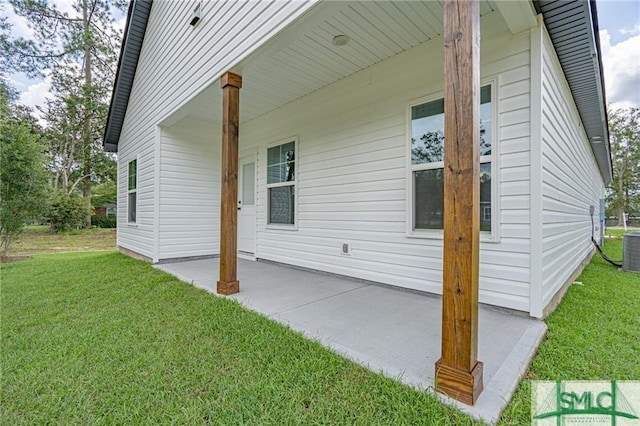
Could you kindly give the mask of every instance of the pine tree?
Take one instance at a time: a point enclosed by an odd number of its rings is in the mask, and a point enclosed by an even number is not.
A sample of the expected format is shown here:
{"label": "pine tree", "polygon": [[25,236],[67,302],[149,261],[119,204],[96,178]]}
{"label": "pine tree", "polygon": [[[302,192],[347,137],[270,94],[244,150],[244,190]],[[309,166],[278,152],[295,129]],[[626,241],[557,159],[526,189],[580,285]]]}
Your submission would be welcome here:
{"label": "pine tree", "polygon": [[[67,191],[79,186],[88,205],[91,205],[91,191],[92,181],[95,177],[95,162],[107,159],[99,147],[108,108],[107,104],[114,76],[120,37],[114,27],[113,11],[124,6],[121,0],[76,0],[73,4],[73,13],[62,12],[52,3],[46,0],[9,0],[17,14],[26,18],[34,32],[33,39],[18,38],[8,45],[10,56],[9,64],[14,69],[20,70],[31,76],[42,76],[46,71],[52,80],[52,90],[56,97],[43,110],[51,131],[50,136],[52,166]],[[91,219],[89,215],[84,222],[86,227],[91,227]],[[69,179],[75,171],[77,183]]]}

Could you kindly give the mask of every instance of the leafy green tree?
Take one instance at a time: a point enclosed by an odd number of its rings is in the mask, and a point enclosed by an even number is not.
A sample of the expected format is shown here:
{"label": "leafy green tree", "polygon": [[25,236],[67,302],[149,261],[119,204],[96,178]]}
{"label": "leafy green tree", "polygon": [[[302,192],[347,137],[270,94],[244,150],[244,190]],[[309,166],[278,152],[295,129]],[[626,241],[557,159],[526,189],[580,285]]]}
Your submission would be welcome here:
{"label": "leafy green tree", "polygon": [[73,230],[82,227],[86,216],[92,214],[92,210],[80,195],[73,193],[68,193],[57,189],[52,196],[50,205],[45,213],[45,217],[50,226],[51,232],[56,232]]}
{"label": "leafy green tree", "polygon": [[608,188],[607,204],[609,212],[615,214],[618,218],[618,225],[623,226],[623,213],[640,213],[640,108],[628,108],[609,111],[609,125],[613,173],[613,179]]}
{"label": "leafy green tree", "polygon": [[[8,46],[10,57],[9,64],[12,68],[26,72],[30,76],[40,75],[46,69],[52,79],[52,86],[56,99],[47,104],[45,118],[49,123],[50,135],[52,168],[56,177],[55,184],[70,193],[77,187],[81,189],[87,205],[91,206],[91,188],[96,179],[95,164],[115,166],[114,161],[102,153],[100,143],[108,107],[108,101],[116,64],[120,36],[114,26],[113,11],[123,7],[126,2],[122,0],[76,0],[72,2],[73,13],[62,12],[52,3],[47,0],[9,0],[17,14],[26,18],[34,33],[33,39],[20,38],[11,41]],[[91,227],[91,219],[89,215],[85,219],[85,227]]]}
{"label": "leafy green tree", "polygon": [[[56,73],[53,80],[52,89],[55,98],[46,101],[46,106],[42,108],[43,116],[47,123],[46,138],[49,147],[48,152],[50,168],[53,175],[53,184],[55,188],[71,193],[83,186],[87,179],[91,181],[91,186],[103,184],[116,179],[116,166],[114,155],[103,151],[100,143],[101,133],[94,132],[97,128],[102,133],[101,123],[106,122],[107,108],[106,102],[92,103],[91,108],[87,109],[85,105],[86,100],[83,95],[81,78],[63,74]],[[91,162],[91,170],[87,170],[83,165],[84,148],[83,139],[84,124],[86,111],[90,114],[89,119],[92,123],[92,142],[89,146]],[[100,99],[106,98],[106,94],[94,96]]]}
{"label": "leafy green tree", "polygon": [[117,188],[115,179],[102,184],[98,185],[93,188],[92,202],[94,207],[99,207],[105,204],[115,204],[117,201]]}
{"label": "leafy green tree", "polygon": [[11,244],[20,234],[24,229],[27,223],[41,213],[46,205],[47,198],[48,176],[45,168],[44,145],[40,139],[40,134],[35,121],[26,108],[15,105],[15,93],[6,82],[0,80],[0,218],[1,256],[6,256]]}

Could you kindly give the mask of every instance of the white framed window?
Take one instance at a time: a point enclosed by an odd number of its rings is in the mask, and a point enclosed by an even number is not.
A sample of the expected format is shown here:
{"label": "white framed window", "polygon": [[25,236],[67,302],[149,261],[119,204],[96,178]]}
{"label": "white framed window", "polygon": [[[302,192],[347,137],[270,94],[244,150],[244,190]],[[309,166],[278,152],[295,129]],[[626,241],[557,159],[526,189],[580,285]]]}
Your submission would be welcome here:
{"label": "white framed window", "polygon": [[128,163],[128,182],[127,189],[128,187],[127,210],[127,222],[135,225],[137,218],[137,158]]}
{"label": "white framed window", "polygon": [[295,229],[297,222],[297,207],[296,193],[297,171],[297,162],[296,155],[298,142],[296,137],[267,146],[267,225],[270,227],[277,227],[289,229]]}
{"label": "white framed window", "polygon": [[[408,208],[408,234],[412,236],[441,238],[444,220],[444,99],[441,93],[436,97],[431,97],[409,105],[408,111],[409,157],[410,166]],[[485,238],[493,239],[497,236],[496,229],[498,228],[495,216],[490,211],[497,206],[496,147],[497,134],[496,117],[496,81],[491,81],[480,86],[480,116],[481,120],[480,139],[480,229]]]}

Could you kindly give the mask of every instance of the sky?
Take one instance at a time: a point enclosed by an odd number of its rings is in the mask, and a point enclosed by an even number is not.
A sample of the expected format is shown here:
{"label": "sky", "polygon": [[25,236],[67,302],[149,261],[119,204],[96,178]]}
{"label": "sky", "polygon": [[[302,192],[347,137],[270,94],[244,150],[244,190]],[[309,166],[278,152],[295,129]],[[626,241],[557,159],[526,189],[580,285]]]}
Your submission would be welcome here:
{"label": "sky", "polygon": [[[617,108],[640,107],[640,0],[597,0],[600,35],[607,101],[611,108]],[[40,79],[30,79],[22,74],[14,74],[9,77],[11,82],[21,94],[20,101],[24,104],[34,108],[38,105],[44,105],[44,100],[49,94],[49,82],[48,78]],[[0,0],[5,6],[1,13],[6,14],[13,25],[13,34],[28,37],[30,33],[30,29],[24,19],[15,15],[5,0]],[[62,11],[72,11],[71,6],[72,0],[53,0]],[[126,18],[122,16],[117,20],[117,24],[120,29],[124,28]]]}
{"label": "sky", "polygon": [[597,5],[605,83],[606,96],[611,108],[640,107],[640,0],[626,1],[598,0]]}
{"label": "sky", "polygon": [[[32,108],[37,115],[36,106],[44,106],[44,102],[47,97],[52,97],[49,92],[50,86],[50,79],[46,76],[42,78],[33,79],[28,77],[22,73],[16,73],[9,76],[9,81],[17,89],[20,94],[19,102]],[[29,39],[33,33],[25,19],[15,14],[11,6],[7,0],[0,0],[1,7],[0,12],[9,18],[9,21],[12,25],[12,35],[15,37],[23,37]],[[72,15],[77,15],[72,6],[75,0],[49,0],[49,2],[54,3],[60,12],[66,12]],[[115,25],[118,30],[122,33],[126,22],[126,14],[123,15],[119,13]]]}

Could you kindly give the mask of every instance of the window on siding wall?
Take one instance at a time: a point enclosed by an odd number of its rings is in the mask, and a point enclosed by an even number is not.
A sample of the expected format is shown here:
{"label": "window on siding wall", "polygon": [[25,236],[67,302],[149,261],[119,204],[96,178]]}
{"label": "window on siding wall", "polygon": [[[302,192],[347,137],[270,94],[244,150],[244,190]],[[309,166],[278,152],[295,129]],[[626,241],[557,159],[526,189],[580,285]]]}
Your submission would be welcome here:
{"label": "window on siding wall", "polygon": [[[444,205],[444,98],[417,105],[411,107],[411,161],[413,196],[413,230],[436,229],[443,229]],[[481,87],[481,102],[480,113],[481,117],[480,140],[480,231],[491,231],[491,213],[492,201],[491,186],[492,172],[491,157],[493,140],[492,129],[493,124],[492,89],[491,84]]]}
{"label": "window on siding wall", "polygon": [[136,223],[137,203],[137,160],[133,160],[128,163],[128,200],[127,205],[128,219],[128,223]]}
{"label": "window on siding wall", "polygon": [[296,163],[296,142],[293,141],[268,148],[267,157],[267,182],[268,224],[283,225],[294,225],[296,214],[295,209]]}

